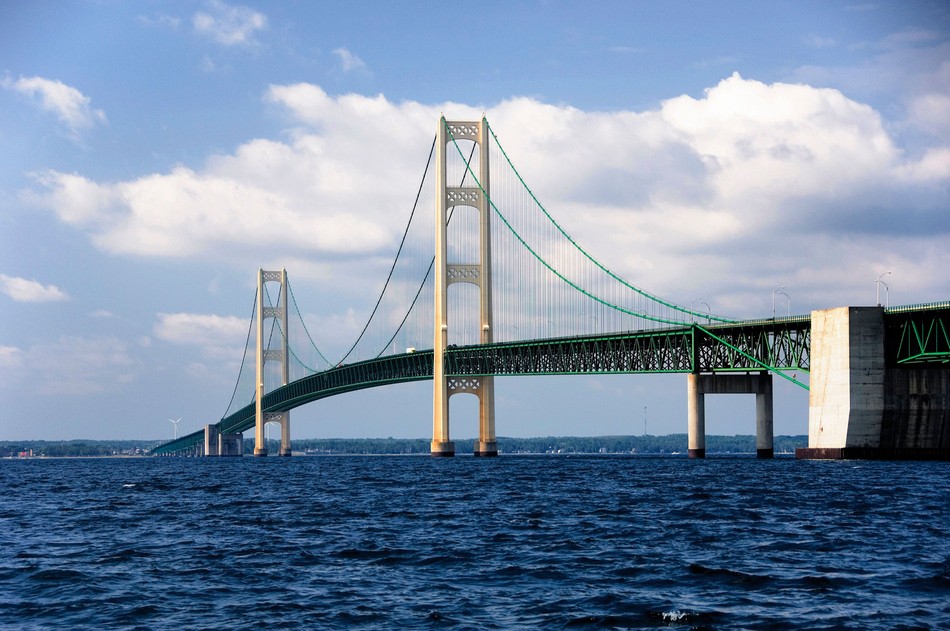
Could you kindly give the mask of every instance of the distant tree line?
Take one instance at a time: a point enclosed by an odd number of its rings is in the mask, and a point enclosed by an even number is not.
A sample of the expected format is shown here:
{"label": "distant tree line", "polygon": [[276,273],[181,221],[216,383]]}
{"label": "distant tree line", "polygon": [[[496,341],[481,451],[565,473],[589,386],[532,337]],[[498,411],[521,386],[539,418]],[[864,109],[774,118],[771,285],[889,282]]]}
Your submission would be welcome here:
{"label": "distant tree line", "polygon": [[[658,436],[545,437],[525,438],[498,437],[498,448],[501,453],[595,453],[618,454],[624,453],[655,454],[686,453],[688,446],[686,433]],[[316,454],[425,454],[430,453],[430,441],[426,439],[306,439],[293,441],[294,451]],[[729,436],[706,436],[706,453],[752,453],[756,451],[755,436],[747,435]],[[793,453],[796,447],[807,447],[807,435],[794,436],[776,436],[773,442],[776,453]],[[473,453],[474,439],[454,440],[457,454]],[[253,453],[253,441],[244,440],[244,446],[247,453]],[[267,446],[270,452],[275,452],[279,446],[276,440]]]}
{"label": "distant tree line", "polygon": [[50,441],[36,440],[34,441],[0,441],[0,457],[36,456],[55,457],[88,457],[144,455],[151,449],[158,445],[162,441],[114,440],[84,440]]}
{"label": "distant tree line", "polygon": [[[670,454],[687,452],[687,434],[672,434],[659,436],[544,437],[528,438],[498,437],[498,445],[500,453],[541,453],[558,454],[593,453],[616,454],[628,453],[641,454]],[[71,440],[67,441],[0,441],[0,457],[8,458],[24,456],[43,457],[92,457],[145,455],[163,441],[109,440]],[[366,439],[294,439],[293,446],[295,453],[303,452],[316,455],[329,454],[428,454],[430,450],[430,439],[370,438]],[[755,453],[755,437],[750,435],[720,436],[706,436],[706,453]],[[796,447],[807,447],[807,435],[793,436],[775,436],[774,447],[776,453],[793,453]],[[456,454],[468,454],[474,451],[474,439],[455,440]],[[252,438],[243,440],[245,454],[253,454],[254,443]],[[267,449],[272,453],[278,453],[279,441],[270,440]]]}

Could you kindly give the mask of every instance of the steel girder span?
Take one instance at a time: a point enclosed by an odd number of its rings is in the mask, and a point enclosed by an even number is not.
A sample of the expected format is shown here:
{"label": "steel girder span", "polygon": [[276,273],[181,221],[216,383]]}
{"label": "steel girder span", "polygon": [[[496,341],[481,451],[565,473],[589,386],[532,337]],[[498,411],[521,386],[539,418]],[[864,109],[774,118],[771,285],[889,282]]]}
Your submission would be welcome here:
{"label": "steel girder span", "polygon": [[[667,328],[587,337],[573,337],[448,348],[445,354],[445,375],[452,377],[541,375],[721,372],[745,372],[771,369],[808,370],[809,358],[810,319],[806,316],[732,324]],[[261,402],[264,413],[280,413],[329,396],[390,384],[431,379],[433,374],[433,350],[421,350],[416,352],[385,357],[341,366],[300,379],[265,394]],[[255,426],[255,406],[253,402],[218,422],[220,433],[240,433]],[[200,430],[154,449],[154,454],[168,454],[191,449],[204,441],[204,431]]]}

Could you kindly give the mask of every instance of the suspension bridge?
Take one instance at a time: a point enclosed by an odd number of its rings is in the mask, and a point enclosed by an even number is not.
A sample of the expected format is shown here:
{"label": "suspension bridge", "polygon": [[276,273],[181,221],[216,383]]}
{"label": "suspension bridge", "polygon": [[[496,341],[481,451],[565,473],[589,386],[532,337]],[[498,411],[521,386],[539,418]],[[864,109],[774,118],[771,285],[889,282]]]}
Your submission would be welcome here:
{"label": "suspension bridge", "polygon": [[[821,457],[886,454],[928,457],[950,453],[950,302],[898,307],[842,307],[799,316],[741,319],[671,302],[617,275],[574,240],[535,195],[513,163],[487,120],[454,123],[441,118],[402,238],[367,322],[348,350],[331,360],[314,341],[295,298],[286,271],[261,270],[241,367],[228,408],[219,421],[155,448],[153,454],[242,455],[243,432],[255,429],[255,455],[267,455],[264,429],[269,422],[281,425],[280,455],[291,455],[290,410],[319,399],[371,387],[422,380],[433,380],[433,456],[453,456],[448,400],[456,394],[474,394],[479,400],[479,434],[474,455],[497,456],[493,378],[524,375],[686,373],[689,455],[705,456],[705,394],[739,393],[756,394],[756,440],[758,457],[772,457],[772,380],[775,375],[809,391],[809,449],[805,455]],[[809,385],[797,379],[797,373],[810,373]]]}

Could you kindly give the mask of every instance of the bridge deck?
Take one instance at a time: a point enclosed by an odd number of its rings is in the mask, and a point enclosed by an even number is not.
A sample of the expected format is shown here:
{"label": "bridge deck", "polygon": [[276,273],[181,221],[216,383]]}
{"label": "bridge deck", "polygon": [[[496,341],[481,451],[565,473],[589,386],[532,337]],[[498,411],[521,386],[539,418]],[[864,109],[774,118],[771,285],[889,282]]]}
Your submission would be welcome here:
{"label": "bridge deck", "polygon": [[[602,335],[545,339],[448,348],[445,354],[446,374],[453,377],[595,374],[612,374],[777,371],[809,371],[811,316],[793,317],[634,331]],[[261,401],[264,413],[279,413],[330,396],[372,387],[433,378],[433,350],[423,350],[339,366],[295,381],[266,394]],[[886,309],[888,363],[950,362],[950,302]],[[241,433],[255,426],[256,406],[252,403],[218,422],[220,433]],[[157,447],[152,453],[165,454],[192,448],[204,441],[204,431],[199,431]]]}

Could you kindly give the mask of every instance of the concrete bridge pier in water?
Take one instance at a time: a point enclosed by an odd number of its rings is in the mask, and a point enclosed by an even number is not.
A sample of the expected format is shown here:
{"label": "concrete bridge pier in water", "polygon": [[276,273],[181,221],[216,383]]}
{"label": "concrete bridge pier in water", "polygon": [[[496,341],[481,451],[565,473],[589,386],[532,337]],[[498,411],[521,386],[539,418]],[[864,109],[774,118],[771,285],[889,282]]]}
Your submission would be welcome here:
{"label": "concrete bridge pier in water", "polygon": [[[811,321],[811,386],[809,396],[809,415],[808,448],[796,450],[796,457],[828,459],[856,458],[919,459],[950,459],[950,369],[946,361],[922,362],[917,363],[898,360],[895,347],[906,342],[921,343],[920,353],[932,352],[938,356],[946,352],[935,324],[930,328],[921,326],[913,340],[905,330],[903,340],[899,340],[900,330],[892,326],[888,328],[884,308],[878,307],[843,307],[812,312]],[[929,339],[931,347],[922,343]],[[899,315],[892,312],[887,317]]]}
{"label": "concrete bridge pier in water", "polygon": [[223,456],[238,457],[243,456],[243,433],[221,433],[217,425],[209,424],[205,426],[204,435],[204,447],[202,456]]}
{"label": "concrete bridge pier in water", "polygon": [[774,453],[773,444],[773,392],[772,375],[767,372],[748,374],[710,374],[690,373],[687,378],[688,418],[688,454],[690,458],[705,458],[705,394],[756,394],[756,454],[758,458],[772,458]]}

